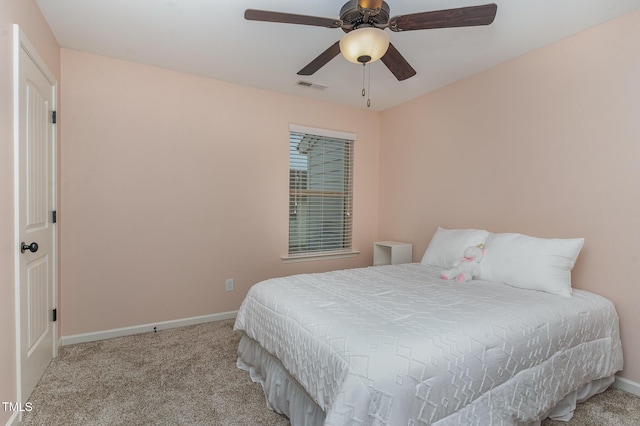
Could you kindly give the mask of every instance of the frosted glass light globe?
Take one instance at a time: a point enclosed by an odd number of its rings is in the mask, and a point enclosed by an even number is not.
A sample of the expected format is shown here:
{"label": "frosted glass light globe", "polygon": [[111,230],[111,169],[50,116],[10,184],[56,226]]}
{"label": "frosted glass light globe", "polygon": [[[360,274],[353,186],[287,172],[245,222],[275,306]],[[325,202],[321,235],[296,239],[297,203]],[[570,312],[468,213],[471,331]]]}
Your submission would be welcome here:
{"label": "frosted glass light globe", "polygon": [[384,30],[372,27],[367,27],[354,30],[346,34],[340,41],[340,50],[343,56],[352,63],[361,64],[375,61],[381,58],[387,51],[389,44],[389,36]]}

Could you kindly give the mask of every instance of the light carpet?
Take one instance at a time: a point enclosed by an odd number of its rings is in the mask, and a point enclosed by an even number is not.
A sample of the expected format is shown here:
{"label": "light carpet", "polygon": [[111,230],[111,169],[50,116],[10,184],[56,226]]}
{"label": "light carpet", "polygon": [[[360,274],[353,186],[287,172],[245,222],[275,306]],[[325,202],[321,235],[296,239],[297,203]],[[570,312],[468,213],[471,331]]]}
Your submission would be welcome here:
{"label": "light carpet", "polygon": [[[241,335],[232,331],[233,319],[62,347],[59,356],[51,362],[29,400],[33,409],[23,415],[23,425],[271,425],[289,425],[288,419],[268,409],[260,385],[251,381],[248,374],[236,367],[236,349]],[[640,425],[640,397],[615,389],[610,389],[578,406],[573,419],[569,423],[544,420],[542,426],[568,425],[573,426]]]}

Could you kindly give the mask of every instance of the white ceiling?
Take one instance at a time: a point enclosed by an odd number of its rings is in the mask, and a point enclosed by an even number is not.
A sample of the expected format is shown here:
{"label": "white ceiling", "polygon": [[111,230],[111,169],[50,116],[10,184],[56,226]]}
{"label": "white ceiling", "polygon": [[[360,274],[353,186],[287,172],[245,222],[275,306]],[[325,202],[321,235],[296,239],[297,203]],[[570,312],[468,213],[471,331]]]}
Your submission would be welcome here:
{"label": "white ceiling", "polygon": [[[301,1],[291,0],[36,0],[61,47],[204,76],[234,83],[364,108],[366,104],[361,95],[363,74],[362,66],[350,63],[339,55],[312,76],[302,77],[295,73],[342,36],[343,30],[308,26],[250,21],[243,20],[244,9],[250,8],[334,18],[339,18],[340,9],[346,0]],[[490,26],[412,31],[401,33],[389,32],[391,41],[418,73],[415,77],[398,82],[380,60],[371,65],[371,109],[384,110],[478,72],[626,13],[640,8],[640,0],[494,0],[498,7],[495,21]],[[490,3],[491,0],[387,0],[391,16]],[[300,80],[329,86],[323,91],[295,85]]]}

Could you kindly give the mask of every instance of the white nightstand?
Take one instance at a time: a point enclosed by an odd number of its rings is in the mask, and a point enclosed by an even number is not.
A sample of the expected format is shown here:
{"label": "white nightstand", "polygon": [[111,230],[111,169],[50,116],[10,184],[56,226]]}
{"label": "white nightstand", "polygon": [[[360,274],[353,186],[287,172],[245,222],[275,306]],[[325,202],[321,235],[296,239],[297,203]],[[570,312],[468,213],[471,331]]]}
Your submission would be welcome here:
{"label": "white nightstand", "polygon": [[393,241],[382,241],[378,242],[375,242],[373,248],[374,266],[383,265],[408,263],[412,263],[412,244],[410,243]]}

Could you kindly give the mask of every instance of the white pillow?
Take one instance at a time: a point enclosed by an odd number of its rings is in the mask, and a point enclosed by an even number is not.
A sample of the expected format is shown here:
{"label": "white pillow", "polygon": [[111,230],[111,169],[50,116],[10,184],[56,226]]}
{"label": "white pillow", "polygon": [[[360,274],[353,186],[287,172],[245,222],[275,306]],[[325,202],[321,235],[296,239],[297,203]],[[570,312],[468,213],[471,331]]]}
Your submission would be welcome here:
{"label": "white pillow", "polygon": [[489,232],[485,230],[469,229],[446,229],[439,226],[431,240],[421,260],[421,264],[447,269],[452,268],[455,261],[463,257],[464,250],[471,246],[475,246],[479,244],[484,244]]}
{"label": "white pillow", "polygon": [[571,271],[584,243],[584,238],[564,239],[550,239],[538,238],[516,233],[489,234],[485,244],[485,255],[480,264],[481,269],[480,279],[504,283],[514,287],[542,291],[563,296],[570,297],[572,293],[571,286]]}

